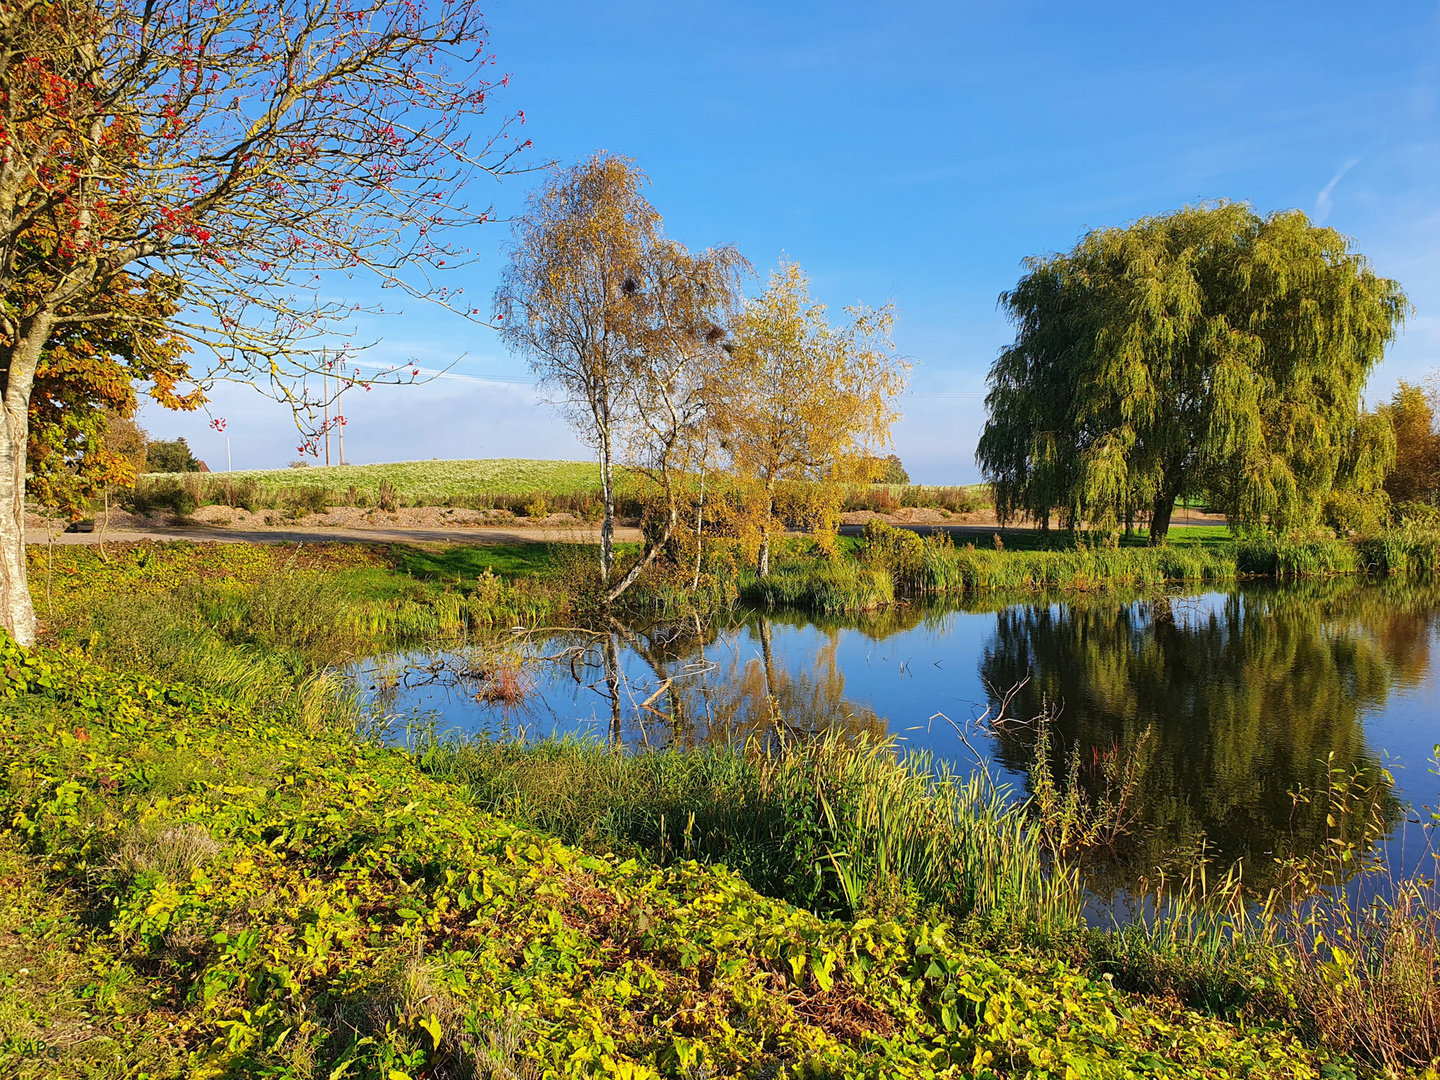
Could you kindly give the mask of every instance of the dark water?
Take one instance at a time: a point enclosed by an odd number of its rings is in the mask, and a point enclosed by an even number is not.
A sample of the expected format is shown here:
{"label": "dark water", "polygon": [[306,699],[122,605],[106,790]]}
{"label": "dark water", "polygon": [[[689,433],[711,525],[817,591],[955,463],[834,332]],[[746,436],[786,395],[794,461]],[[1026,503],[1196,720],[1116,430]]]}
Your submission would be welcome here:
{"label": "dark water", "polygon": [[[1356,836],[1369,806],[1390,830],[1388,858],[1395,871],[1434,870],[1416,821],[1440,805],[1433,749],[1440,740],[1440,588],[1396,583],[1330,582],[1181,595],[979,598],[958,606],[897,608],[871,618],[831,621],[751,613],[708,628],[676,626],[510,638],[527,690],[522,703],[486,702],[504,682],[464,651],[390,658],[360,673],[375,705],[398,715],[430,714],[442,730],[530,737],[575,733],[643,746],[724,741],[772,730],[777,712],[790,727],[814,731],[831,725],[895,736],[964,770],[981,758],[1023,791],[1035,752],[1035,716],[1046,708],[1054,717],[1050,770],[1100,793],[1106,772],[1129,763],[1136,783],[1128,804],[1135,823],[1090,873],[1094,890],[1132,888],[1137,878],[1203,845],[1221,868],[1243,858],[1248,884],[1262,889],[1282,854],[1313,855],[1330,831]],[[1351,793],[1335,827],[1326,823],[1337,811],[1320,795],[1330,774],[1346,777]],[[1009,697],[1007,725],[985,724]]]}

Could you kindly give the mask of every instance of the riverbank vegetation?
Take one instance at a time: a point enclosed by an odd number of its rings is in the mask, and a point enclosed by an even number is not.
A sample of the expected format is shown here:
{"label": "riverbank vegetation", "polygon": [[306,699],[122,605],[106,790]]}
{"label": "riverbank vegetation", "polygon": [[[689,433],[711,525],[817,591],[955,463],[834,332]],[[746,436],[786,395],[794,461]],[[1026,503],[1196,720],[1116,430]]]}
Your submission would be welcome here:
{"label": "riverbank vegetation", "polygon": [[[25,1049],[56,1046],[62,1075],[433,1075],[742,1075],[770,1066],[774,1075],[1042,1076],[1063,1068],[1102,1075],[1333,1077],[1423,1067],[1433,1026],[1435,911],[1430,894],[1415,890],[1380,908],[1311,908],[1298,938],[1282,932],[1299,906],[1242,907],[1228,883],[1182,890],[1164,918],[1116,932],[1084,926],[1075,861],[1123,816],[1124,774],[1109,804],[1041,785],[1022,803],[980,775],[962,778],[878,741],[774,736],[764,744],[632,755],[580,742],[516,745],[422,739],[407,750],[367,739],[342,688],[290,670],[290,694],[253,695],[256,682],[281,686],[282,622],[271,645],[228,645],[233,670],[259,669],[251,679],[174,682],[148,674],[153,661],[0,646],[6,929],[0,972],[8,983],[6,1063],[18,1076],[54,1074],[56,1064]],[[1374,838],[1362,832],[1318,864],[1292,867],[1291,888],[1308,898]],[[1353,794],[1340,775],[1317,798],[1336,810]]]}
{"label": "riverbank vegetation", "polygon": [[[3,645],[4,870],[6,878],[7,1067],[16,1075],[253,1076],[569,1075],[574,1076],[808,1075],[1042,1075],[1067,1068],[1109,1075],[1316,1077],[1342,1067],[1292,1030],[1218,1019],[1126,993],[1059,960],[968,945],[953,918],[899,895],[887,913],[834,922],[758,893],[736,873],[698,863],[592,854],[489,814],[459,785],[427,775],[405,752],[358,740],[340,724],[345,709],[306,720],[283,709],[256,712],[208,689],[107,670],[77,656],[17,649]],[[60,1064],[26,1049],[56,1046]]]}

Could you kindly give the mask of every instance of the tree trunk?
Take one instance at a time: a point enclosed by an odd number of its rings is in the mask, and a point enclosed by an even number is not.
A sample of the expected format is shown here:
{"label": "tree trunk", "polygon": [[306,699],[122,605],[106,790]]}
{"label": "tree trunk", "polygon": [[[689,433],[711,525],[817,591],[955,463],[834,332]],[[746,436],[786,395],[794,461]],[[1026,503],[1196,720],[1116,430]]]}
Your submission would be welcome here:
{"label": "tree trunk", "polygon": [[1170,492],[1156,496],[1151,519],[1148,545],[1152,547],[1161,546],[1165,543],[1170,525],[1175,501],[1178,496],[1178,492]]}
{"label": "tree trunk", "polygon": [[641,574],[654,560],[672,536],[678,520],[678,510],[673,497],[669,502],[667,521],[659,538],[649,545],[641,557],[622,577],[614,586],[607,591],[606,602],[611,603],[621,595],[639,578]]}
{"label": "tree trunk", "polygon": [[621,707],[619,693],[620,680],[619,659],[614,634],[607,634],[604,639],[603,652],[605,664],[605,678],[608,696],[611,703],[611,725],[610,734],[612,746],[619,747],[623,743],[622,732]]}
{"label": "tree trunk", "polygon": [[692,592],[698,590],[702,568],[703,550],[703,515],[706,475],[702,466],[700,478],[699,502],[697,508],[696,539],[697,549],[694,580],[692,586]]}
{"label": "tree trunk", "polygon": [[48,338],[51,321],[49,315],[34,319],[0,361],[7,360],[0,418],[0,623],[20,645],[34,645],[36,634],[35,616],[28,584],[24,530],[29,404],[33,379],[43,345]]}
{"label": "tree trunk", "polygon": [[775,499],[774,494],[774,482],[770,480],[767,484],[767,509],[765,518],[762,528],[762,537],[759,557],[758,574],[762,579],[768,577],[770,572],[770,556],[771,534],[774,518]]}
{"label": "tree trunk", "polygon": [[599,452],[602,477],[602,492],[604,508],[601,532],[600,557],[601,583],[607,590],[613,563],[613,543],[615,500],[614,496],[613,463],[611,452],[611,432],[607,416],[601,423]]}
{"label": "tree trunk", "polygon": [[771,627],[769,618],[762,615],[759,619],[759,633],[762,649],[762,658],[767,696],[766,719],[775,719],[778,711],[776,697],[776,677],[775,677]]}

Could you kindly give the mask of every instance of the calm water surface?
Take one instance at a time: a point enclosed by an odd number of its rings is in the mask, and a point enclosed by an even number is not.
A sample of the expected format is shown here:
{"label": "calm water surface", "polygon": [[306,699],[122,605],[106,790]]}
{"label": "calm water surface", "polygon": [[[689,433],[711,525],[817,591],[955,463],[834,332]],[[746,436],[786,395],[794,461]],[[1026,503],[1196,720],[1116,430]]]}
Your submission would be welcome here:
{"label": "calm water surface", "polygon": [[[873,617],[838,621],[750,613],[702,630],[683,626],[511,638],[508,648],[529,658],[521,675],[529,690],[521,704],[491,701],[501,683],[464,650],[385,658],[356,672],[374,705],[400,717],[429,716],[443,730],[529,738],[576,733],[640,746],[693,745],[745,737],[773,726],[772,700],[789,726],[812,731],[831,725],[895,736],[966,771],[980,758],[1022,790],[1034,755],[1034,718],[1043,708],[1055,715],[1051,768],[1060,774],[1077,760],[1081,782],[1098,791],[1108,762],[1133,762],[1139,780],[1131,805],[1138,823],[1091,876],[1096,891],[1133,887],[1136,877],[1203,844],[1223,867],[1243,857],[1250,885],[1261,888],[1277,853],[1311,854],[1324,841],[1327,807],[1295,796],[1322,787],[1329,768],[1358,778],[1357,789],[1386,807],[1392,865],[1411,872],[1428,862],[1419,829],[1405,822],[1440,802],[1433,755],[1440,736],[1440,588],[1410,584],[1334,581],[1182,595],[972,598],[960,606],[897,608]],[[1007,699],[1012,724],[987,725]]]}

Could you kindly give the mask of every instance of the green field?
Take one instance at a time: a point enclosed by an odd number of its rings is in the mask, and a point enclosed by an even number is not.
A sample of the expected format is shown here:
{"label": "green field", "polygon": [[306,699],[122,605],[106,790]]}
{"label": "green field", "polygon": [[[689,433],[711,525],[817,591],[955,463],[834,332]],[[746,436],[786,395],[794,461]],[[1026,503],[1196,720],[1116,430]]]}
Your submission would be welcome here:
{"label": "green field", "polygon": [[[559,495],[587,493],[600,489],[599,465],[587,462],[515,459],[481,459],[477,460],[432,460],[374,464],[238,471],[226,474],[213,474],[213,478],[229,478],[238,483],[253,482],[268,489],[289,489],[318,486],[341,492],[352,486],[363,492],[375,492],[382,481],[392,486],[402,498],[442,501],[447,498],[467,498],[475,496],[540,492]],[[149,474],[152,479],[175,474]]]}

